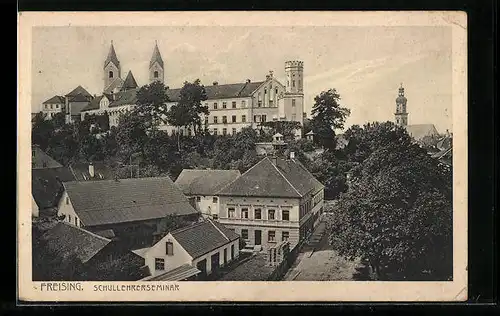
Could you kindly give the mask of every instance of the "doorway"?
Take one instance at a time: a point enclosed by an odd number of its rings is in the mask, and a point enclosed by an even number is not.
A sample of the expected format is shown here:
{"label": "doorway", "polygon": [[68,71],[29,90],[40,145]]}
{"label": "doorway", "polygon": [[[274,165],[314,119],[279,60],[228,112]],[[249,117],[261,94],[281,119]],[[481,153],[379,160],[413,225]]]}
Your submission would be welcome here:
{"label": "doorway", "polygon": [[261,238],[261,230],[255,230],[255,245],[261,245],[262,241]]}
{"label": "doorway", "polygon": [[207,259],[202,259],[204,260],[199,261],[196,266],[198,267],[196,268],[202,272],[198,275],[201,277],[203,277],[207,275]]}

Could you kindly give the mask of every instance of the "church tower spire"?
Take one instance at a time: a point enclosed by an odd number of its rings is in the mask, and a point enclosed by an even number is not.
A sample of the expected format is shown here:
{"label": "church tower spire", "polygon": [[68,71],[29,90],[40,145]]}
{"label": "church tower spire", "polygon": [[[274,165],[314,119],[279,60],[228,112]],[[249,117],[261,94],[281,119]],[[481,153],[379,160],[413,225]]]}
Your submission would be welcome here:
{"label": "church tower spire", "polygon": [[404,90],[402,82],[399,89],[398,97],[396,99],[396,112],[394,113],[395,117],[395,121],[396,125],[402,126],[404,127],[408,125],[408,119],[407,106],[406,108],[407,103],[407,99],[404,94]]}
{"label": "church tower spire", "polygon": [[104,63],[103,71],[104,79],[104,90],[116,79],[121,77],[121,67],[114,48],[113,41],[111,41],[110,48],[106,59]]}
{"label": "church tower spire", "polygon": [[155,45],[152,56],[149,66],[149,77],[150,83],[157,81],[164,82],[164,63],[161,56],[157,43],[157,41],[155,41]]}

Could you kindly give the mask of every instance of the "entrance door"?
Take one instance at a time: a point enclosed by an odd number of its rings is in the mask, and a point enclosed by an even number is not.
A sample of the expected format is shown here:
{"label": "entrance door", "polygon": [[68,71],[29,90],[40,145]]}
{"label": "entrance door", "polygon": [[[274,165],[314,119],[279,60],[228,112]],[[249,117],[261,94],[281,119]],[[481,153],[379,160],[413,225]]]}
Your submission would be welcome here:
{"label": "entrance door", "polygon": [[255,245],[261,245],[261,230],[255,230]]}
{"label": "entrance door", "polygon": [[198,269],[202,272],[199,274],[201,277],[206,276],[207,272],[207,259],[203,259],[197,263],[197,269]]}
{"label": "entrance door", "polygon": [[219,270],[220,256],[218,252],[217,253],[211,256],[211,273],[215,273]]}

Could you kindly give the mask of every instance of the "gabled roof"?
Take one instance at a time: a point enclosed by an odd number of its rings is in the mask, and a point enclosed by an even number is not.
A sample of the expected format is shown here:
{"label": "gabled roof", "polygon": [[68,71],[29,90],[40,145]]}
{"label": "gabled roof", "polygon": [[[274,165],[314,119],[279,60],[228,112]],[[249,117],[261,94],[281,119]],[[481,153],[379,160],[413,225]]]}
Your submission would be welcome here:
{"label": "gabled roof", "polygon": [[151,177],[149,178],[134,178],[126,179],[76,182],[76,181],[63,183],[64,187],[70,198],[73,207],[84,226],[91,226],[157,219],[162,218],[170,214],[185,215],[197,213],[182,193],[168,177]]}
{"label": "gabled roof", "polygon": [[132,89],[136,89],[138,86],[138,85],[131,71],[129,71],[123,84],[121,88],[122,91],[124,91]]}
{"label": "gabled roof", "polygon": [[64,104],[65,102],[65,97],[56,95],[51,98],[41,104]]}
{"label": "gabled roof", "polygon": [[43,151],[36,145],[32,145],[32,169],[49,168],[58,168],[63,166]]}
{"label": "gabled roof", "polygon": [[325,187],[296,159],[288,159],[276,158],[276,166],[269,157],[265,157],[255,165],[235,180],[218,192],[218,195],[229,196],[247,196],[276,197],[284,197],[299,198],[310,192],[315,192]]}
{"label": "gabled roof", "polygon": [[108,55],[104,63],[104,69],[111,61],[115,66],[119,67],[120,64],[118,58],[117,58],[113,43],[112,41],[110,47],[108,54]]}
{"label": "gabled roof", "polygon": [[43,209],[56,207],[62,194],[63,190],[62,182],[67,181],[72,181],[75,179],[68,168],[60,166],[62,167],[52,168],[32,169],[32,195],[39,209]]}
{"label": "gabled roof", "polygon": [[175,183],[182,191],[185,195],[215,195],[220,189],[234,180],[242,174],[237,170],[202,170],[184,169],[180,174],[175,182]]}
{"label": "gabled roof", "polygon": [[103,95],[93,98],[90,102],[86,107],[81,110],[83,111],[94,110],[99,109],[100,105],[100,102],[104,96]]}
{"label": "gabled roof", "polygon": [[[252,95],[252,93],[264,82],[249,82],[232,84],[214,85],[205,86],[205,90],[207,95],[207,100],[231,98],[248,97]],[[177,89],[167,89],[167,94],[170,101],[174,102],[178,102],[180,99],[180,94],[181,88]]]}
{"label": "gabled roof", "polygon": [[92,95],[80,85],[77,87],[67,94],[66,93],[66,97],[74,97],[81,94],[82,95],[85,97],[90,98],[92,98]]}
{"label": "gabled roof", "polygon": [[114,173],[111,167],[110,167],[104,163],[100,162],[93,162],[94,170],[94,177],[91,177],[89,171],[89,163],[80,163],[72,164],[68,167],[73,174],[77,182],[78,181],[88,181],[103,180],[107,180],[114,179]]}
{"label": "gabled roof", "polygon": [[159,50],[156,42],[155,45],[152,57],[150,63],[149,67],[151,68],[154,64],[156,62],[158,62],[161,67],[164,68],[164,64]]}
{"label": "gabled roof", "polygon": [[113,107],[125,105],[135,105],[137,101],[137,89],[131,89],[126,91],[122,91],[115,93],[111,99],[109,106],[109,107]]}
{"label": "gabled roof", "polygon": [[434,125],[432,124],[413,124],[415,125],[410,125],[406,126],[406,131],[407,129],[408,134],[416,140],[419,140],[426,136],[429,136],[438,135],[438,133]]}
{"label": "gabled roof", "polygon": [[54,253],[61,258],[66,260],[68,259],[75,258],[79,260],[83,263],[87,262],[91,259],[112,241],[88,231],[64,222],[59,222],[56,226],[45,233],[41,236],[41,240],[45,241],[49,251]]}
{"label": "gabled roof", "polygon": [[208,219],[205,221],[176,230],[170,233],[175,239],[188,253],[193,259],[195,259],[203,255],[240,238],[238,235],[221,224]]}
{"label": "gabled roof", "polygon": [[124,82],[124,80],[118,77],[117,77],[105,88],[103,93],[105,94],[109,94],[113,92],[116,89],[121,90],[123,86]]}

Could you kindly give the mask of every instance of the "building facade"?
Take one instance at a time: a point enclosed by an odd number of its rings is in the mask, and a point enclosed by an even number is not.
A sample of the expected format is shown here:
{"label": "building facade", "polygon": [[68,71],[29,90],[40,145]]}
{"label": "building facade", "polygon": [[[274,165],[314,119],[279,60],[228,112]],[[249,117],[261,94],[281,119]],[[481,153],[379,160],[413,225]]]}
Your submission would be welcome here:
{"label": "building facade", "polygon": [[203,216],[217,220],[219,215],[219,200],[217,193],[220,189],[236,179],[242,174],[237,170],[204,170],[184,169],[180,174],[176,180],[175,183],[179,188],[192,202],[195,207]]}
{"label": "building facade", "polygon": [[240,237],[220,224],[208,219],[202,222],[172,231],[151,247],[143,249],[138,249],[135,253],[143,257],[146,265],[149,269],[150,275],[154,278],[185,265],[188,265],[197,269],[194,273],[201,274],[202,277],[207,276],[217,271],[217,269],[226,265],[239,257],[239,241]]}
{"label": "building facade", "polygon": [[240,177],[219,191],[219,222],[232,229],[241,236],[248,248],[267,249],[282,241],[289,241],[291,250],[303,239],[309,235],[317,223],[320,215],[323,211],[324,186],[311,175],[300,162],[293,158],[287,159],[275,157],[265,157]]}
{"label": "building facade", "polygon": [[[235,134],[245,127],[258,127],[260,123],[275,120],[296,121],[303,124],[304,102],[303,61],[298,61],[285,61],[286,84],[283,84],[273,76],[273,71],[269,72],[264,81],[254,82],[247,80],[245,82],[229,84],[219,84],[218,82],[205,86],[207,98],[203,103],[208,107],[210,114],[201,118],[209,132],[216,135]],[[104,86],[102,96],[83,110],[82,117],[86,114],[95,114],[110,113],[110,126],[117,126],[119,115],[135,107],[136,101],[137,84],[127,85],[127,79],[121,79],[121,66],[112,42],[103,68]],[[156,43],[149,66],[149,82],[159,81],[166,83],[163,59]],[[170,101],[165,105],[169,108],[180,100],[180,88],[177,89],[168,89],[167,93]],[[193,133],[188,129],[177,129],[172,126],[164,125],[159,127],[171,134],[178,132],[187,135]],[[300,129],[296,131],[296,137],[301,138]]]}

